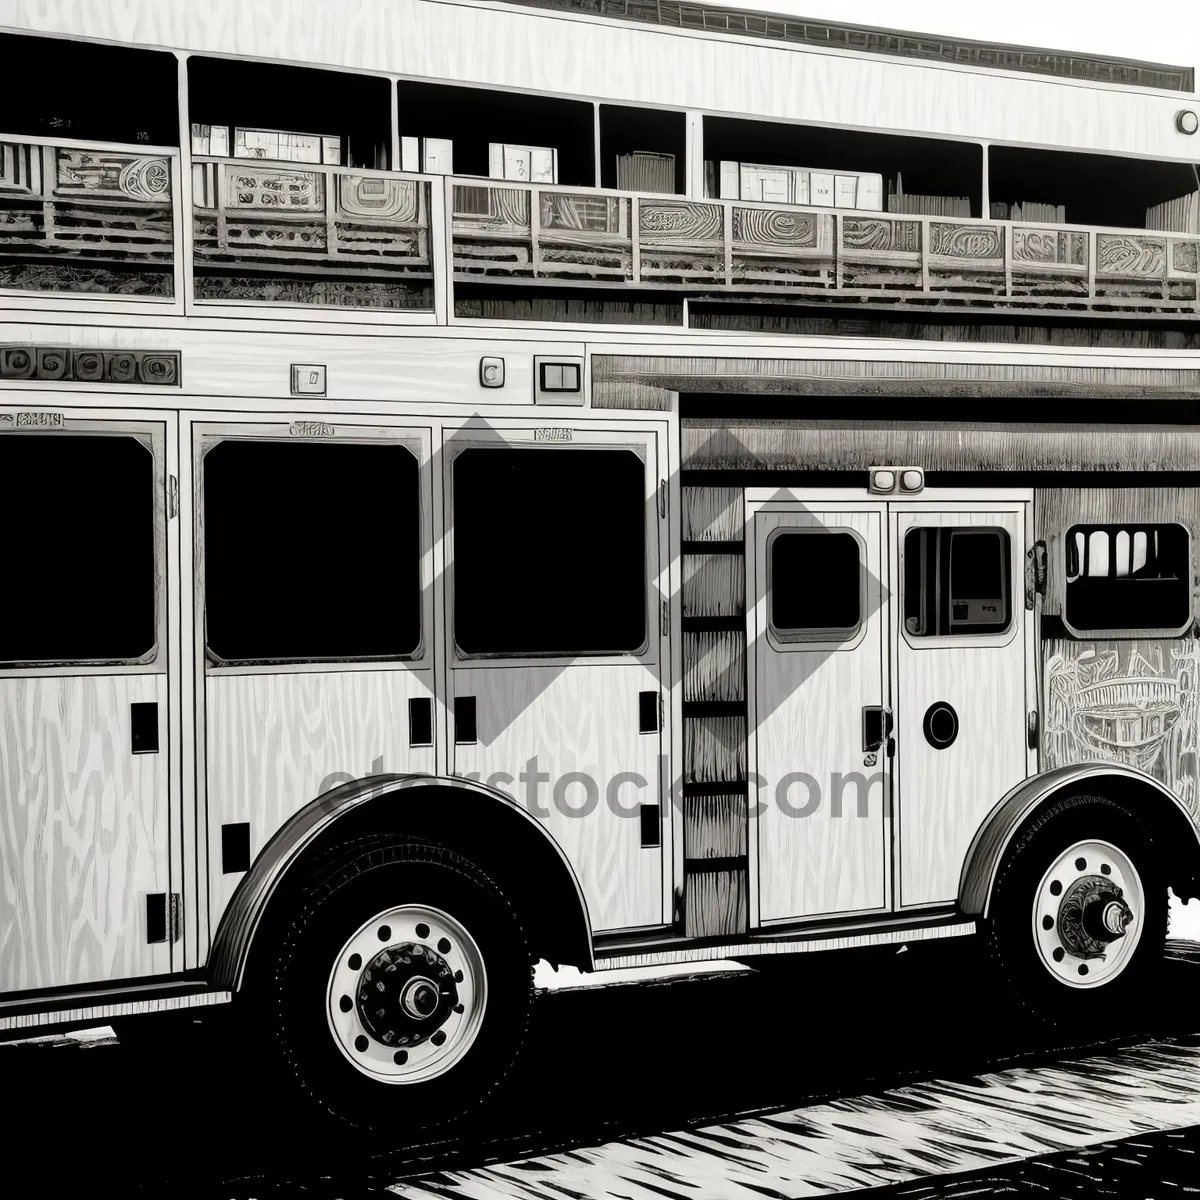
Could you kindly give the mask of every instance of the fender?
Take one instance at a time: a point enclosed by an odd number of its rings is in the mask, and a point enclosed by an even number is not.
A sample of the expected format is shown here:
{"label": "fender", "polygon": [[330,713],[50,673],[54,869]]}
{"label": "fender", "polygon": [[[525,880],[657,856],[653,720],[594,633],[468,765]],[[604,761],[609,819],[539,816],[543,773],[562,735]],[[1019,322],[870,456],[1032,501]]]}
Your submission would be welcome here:
{"label": "fender", "polygon": [[386,797],[390,807],[398,801],[415,798],[419,789],[442,788],[473,798],[484,805],[498,804],[512,810],[551,848],[576,897],[590,966],[593,941],[588,909],[575,872],[559,846],[539,822],[507,794],[481,783],[458,777],[389,774],[373,776],[339,785],[310,802],[281,826],[247,872],[224,913],[213,944],[208,970],[214,987],[236,991],[241,989],[253,939],[272,899],[288,871],[325,836],[334,824],[348,815]]}
{"label": "fender", "polygon": [[1200,855],[1200,832],[1194,819],[1177,795],[1150,775],[1128,766],[1097,762],[1071,764],[1033,776],[1016,785],[993,809],[976,833],[967,854],[959,884],[959,908],[966,916],[986,916],[997,871],[1016,833],[1041,805],[1065,789],[1086,781],[1119,781],[1123,790],[1135,789],[1148,799],[1154,795],[1172,835],[1172,848],[1182,861],[1190,854],[1189,870],[1193,878]]}

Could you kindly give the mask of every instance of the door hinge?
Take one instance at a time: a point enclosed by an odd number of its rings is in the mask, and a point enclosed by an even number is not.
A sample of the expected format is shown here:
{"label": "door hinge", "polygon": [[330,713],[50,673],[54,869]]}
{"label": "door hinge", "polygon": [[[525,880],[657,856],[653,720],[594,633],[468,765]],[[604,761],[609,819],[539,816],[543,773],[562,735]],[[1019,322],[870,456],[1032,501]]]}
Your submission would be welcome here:
{"label": "door hinge", "polygon": [[167,478],[167,515],[169,520],[177,517],[179,509],[179,486],[177,477],[170,475]]}
{"label": "door hinge", "polygon": [[661,519],[666,519],[668,511],[668,485],[666,479],[661,479],[659,486],[659,510]]}
{"label": "door hinge", "polygon": [[660,636],[664,638],[668,637],[670,632],[670,614],[669,601],[664,599],[660,605]]}
{"label": "door hinge", "polygon": [[171,893],[169,897],[168,915],[169,931],[169,940],[173,943],[179,941],[182,933],[182,901],[180,893]]}
{"label": "door hinge", "polygon": [[1039,715],[1036,710],[1032,710],[1027,713],[1027,747],[1031,750],[1037,750],[1039,738]]}

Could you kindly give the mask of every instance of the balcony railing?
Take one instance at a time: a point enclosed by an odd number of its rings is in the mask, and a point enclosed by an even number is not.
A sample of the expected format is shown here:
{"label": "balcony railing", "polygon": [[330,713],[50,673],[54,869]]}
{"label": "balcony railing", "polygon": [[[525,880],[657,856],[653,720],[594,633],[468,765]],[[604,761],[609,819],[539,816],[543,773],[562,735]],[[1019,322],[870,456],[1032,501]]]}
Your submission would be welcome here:
{"label": "balcony railing", "polygon": [[12,139],[0,141],[0,288],[40,292],[84,292],[167,300],[175,295],[173,201],[176,151],[143,153],[134,148],[100,149]]}
{"label": "balcony railing", "polygon": [[[548,288],[568,298],[624,288],[629,294],[887,308],[987,310],[1200,317],[1200,235],[1124,229],[900,215],[456,178],[446,179],[329,166],[196,157],[192,159],[192,288],[186,302],[260,303],[285,308],[317,307],[422,314],[433,320],[435,272],[449,270],[441,285],[488,285],[517,299]],[[168,299],[176,295],[177,151],[82,147],[9,138],[0,142],[0,291],[102,293],[121,297]]]}
{"label": "balcony railing", "polygon": [[262,301],[290,304],[409,310],[433,308],[433,263],[431,250],[429,181],[399,174],[314,165],[297,168],[252,160],[193,158],[194,258],[194,292],[196,300],[229,302]]}
{"label": "balcony railing", "polygon": [[679,197],[637,196],[570,188],[454,181],[452,188],[452,258],[455,280],[678,290],[700,295],[824,298],[857,302],[1035,309],[1200,313],[1200,239],[1196,235],[828,210],[724,200],[698,201]]}

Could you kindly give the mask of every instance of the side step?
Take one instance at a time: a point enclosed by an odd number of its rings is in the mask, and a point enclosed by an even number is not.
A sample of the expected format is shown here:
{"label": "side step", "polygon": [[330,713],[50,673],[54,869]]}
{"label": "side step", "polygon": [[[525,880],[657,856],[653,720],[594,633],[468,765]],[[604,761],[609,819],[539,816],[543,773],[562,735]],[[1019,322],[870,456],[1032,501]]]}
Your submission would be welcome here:
{"label": "side step", "polygon": [[160,982],[103,990],[81,991],[0,1004],[0,1040],[13,1036],[22,1036],[35,1029],[64,1029],[100,1023],[131,1016],[213,1006],[228,1003],[232,1000],[232,991],[211,991],[206,984]]}

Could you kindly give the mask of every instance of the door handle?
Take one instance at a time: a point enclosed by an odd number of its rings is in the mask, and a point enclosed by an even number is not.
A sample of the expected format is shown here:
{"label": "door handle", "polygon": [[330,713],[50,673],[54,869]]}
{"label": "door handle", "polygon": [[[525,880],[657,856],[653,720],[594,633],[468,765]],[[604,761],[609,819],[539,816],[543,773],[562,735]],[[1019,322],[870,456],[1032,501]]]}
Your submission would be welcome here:
{"label": "door handle", "polygon": [[883,711],[882,706],[864,706],[862,710],[862,750],[866,753],[877,751],[883,743]]}
{"label": "door handle", "polygon": [[889,744],[888,753],[890,757],[894,752],[894,739],[890,737],[893,726],[893,717],[890,709],[882,705],[864,706],[862,710],[862,748],[865,753],[879,751],[887,740]]}

